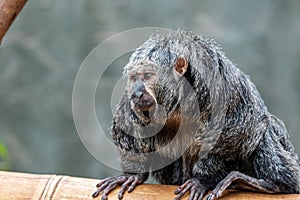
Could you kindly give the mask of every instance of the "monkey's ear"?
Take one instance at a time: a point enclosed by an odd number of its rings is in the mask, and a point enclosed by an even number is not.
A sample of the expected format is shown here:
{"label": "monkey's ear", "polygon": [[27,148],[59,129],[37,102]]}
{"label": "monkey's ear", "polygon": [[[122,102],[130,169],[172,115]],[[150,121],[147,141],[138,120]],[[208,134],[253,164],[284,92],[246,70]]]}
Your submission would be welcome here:
{"label": "monkey's ear", "polygon": [[174,67],[174,71],[176,75],[180,77],[184,75],[186,72],[188,68],[188,62],[186,58],[180,57],[176,60]]}

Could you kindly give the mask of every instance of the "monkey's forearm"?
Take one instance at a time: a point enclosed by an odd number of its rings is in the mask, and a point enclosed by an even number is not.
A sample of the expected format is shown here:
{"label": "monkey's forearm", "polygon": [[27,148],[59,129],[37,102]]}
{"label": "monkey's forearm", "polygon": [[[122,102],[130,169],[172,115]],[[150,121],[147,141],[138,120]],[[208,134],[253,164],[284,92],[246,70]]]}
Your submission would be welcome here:
{"label": "monkey's forearm", "polygon": [[147,177],[145,178],[147,179],[149,173],[149,167],[150,167],[146,157],[144,156],[146,155],[136,153],[128,152],[122,152],[121,157],[121,165],[122,169],[125,174],[143,174],[143,177]]}

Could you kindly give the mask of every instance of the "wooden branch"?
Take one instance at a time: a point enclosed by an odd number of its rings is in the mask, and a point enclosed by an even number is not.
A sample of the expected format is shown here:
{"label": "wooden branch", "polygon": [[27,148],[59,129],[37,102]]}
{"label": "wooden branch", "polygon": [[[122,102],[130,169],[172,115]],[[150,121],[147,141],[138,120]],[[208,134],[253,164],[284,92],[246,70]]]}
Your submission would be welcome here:
{"label": "wooden branch", "polygon": [[[72,199],[89,200],[93,200],[92,195],[96,188],[95,186],[100,180],[66,176],[54,175],[43,175],[9,172],[0,172],[0,199],[3,200],[35,199],[50,200],[59,200],[64,199],[68,200]],[[125,193],[123,200],[172,200],[176,196],[172,193],[178,186],[146,184],[138,186],[132,193]],[[219,200],[233,200],[237,199],[242,200],[275,200],[279,199],[292,200],[300,200],[300,195],[296,194],[285,195],[283,194],[263,194],[247,192],[227,191],[226,194]],[[117,199],[118,188],[108,195],[109,199]],[[182,199],[187,200],[187,195]],[[97,197],[96,199],[101,199],[101,197]]]}
{"label": "wooden branch", "polygon": [[22,9],[26,3],[28,1],[26,0],[0,0],[0,45],[4,36],[16,17]]}

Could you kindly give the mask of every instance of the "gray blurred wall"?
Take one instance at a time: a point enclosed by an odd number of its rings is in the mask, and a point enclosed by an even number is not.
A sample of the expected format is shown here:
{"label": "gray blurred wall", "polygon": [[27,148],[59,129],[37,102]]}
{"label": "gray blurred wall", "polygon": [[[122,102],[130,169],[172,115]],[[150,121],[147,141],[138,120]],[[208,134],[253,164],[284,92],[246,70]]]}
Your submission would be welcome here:
{"label": "gray blurred wall", "polygon": [[[300,78],[300,1],[296,0],[196,0],[192,1],[174,0],[154,0],[150,1],[128,0],[109,1],[79,0],[30,0],[25,7],[7,34],[0,49],[0,140],[4,142],[8,149],[10,160],[10,170],[40,173],[53,173],[100,178],[113,174],[119,173],[103,165],[90,155],[81,142],[74,125],[72,113],[72,92],[75,76],[83,60],[97,44],[115,33],[134,28],[151,26],[190,30],[197,34],[208,35],[216,40],[222,46],[228,57],[249,75],[258,88],[270,111],[281,118],[287,126],[296,149],[300,154]],[[106,95],[97,94],[97,107],[102,113],[98,118],[108,125],[111,120],[111,112],[106,107],[102,108],[101,99]],[[111,81],[121,76],[121,63],[115,62],[115,71],[105,73],[108,82],[103,87],[109,87]]]}

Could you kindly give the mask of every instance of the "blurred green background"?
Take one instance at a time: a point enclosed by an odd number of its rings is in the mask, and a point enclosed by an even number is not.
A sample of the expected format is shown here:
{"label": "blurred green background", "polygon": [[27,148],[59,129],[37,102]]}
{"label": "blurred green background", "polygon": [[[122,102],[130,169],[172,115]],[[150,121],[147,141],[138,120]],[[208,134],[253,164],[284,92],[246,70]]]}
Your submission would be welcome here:
{"label": "blurred green background", "polygon": [[[215,39],[222,46],[228,57],[249,75],[258,88],[270,111],[276,115],[284,121],[289,131],[297,152],[300,153],[300,79],[300,0],[196,0],[192,1],[174,0],[154,0],[150,1],[142,0],[119,0],[115,1],[93,0],[29,0],[19,16],[5,37],[0,49],[0,137],[2,152],[0,156],[0,162],[7,162],[4,166],[10,170],[37,173],[52,173],[99,178],[118,173],[102,164],[90,155],[81,142],[75,128],[72,113],[72,92],[74,80],[82,61],[97,44],[113,34],[133,28],[152,26],[179,29],[190,30],[197,34],[201,33]],[[101,98],[111,98],[97,93],[97,108],[103,114],[98,118],[108,124],[111,120],[111,114],[110,109],[106,107],[102,108]],[[105,74],[107,81],[102,88],[111,85],[121,74],[122,63],[115,62],[115,71],[109,71]]]}

